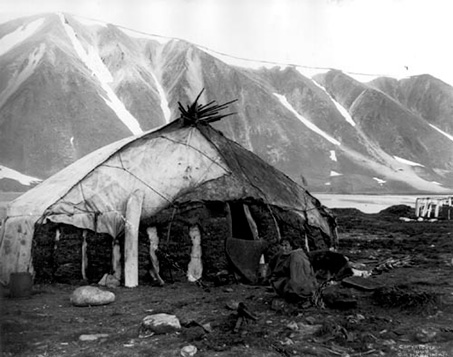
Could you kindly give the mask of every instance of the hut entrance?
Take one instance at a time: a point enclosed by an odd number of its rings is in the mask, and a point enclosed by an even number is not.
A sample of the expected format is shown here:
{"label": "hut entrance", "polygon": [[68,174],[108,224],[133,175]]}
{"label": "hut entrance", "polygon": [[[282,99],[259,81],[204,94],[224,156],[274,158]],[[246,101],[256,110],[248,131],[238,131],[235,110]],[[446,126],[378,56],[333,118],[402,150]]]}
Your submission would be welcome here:
{"label": "hut entrance", "polygon": [[232,238],[247,240],[258,240],[259,236],[257,226],[252,216],[249,208],[247,204],[240,202],[229,202],[231,212]]}
{"label": "hut entrance", "polygon": [[253,218],[248,205],[241,202],[229,202],[229,208],[231,215],[231,231],[232,237],[228,238],[225,245],[228,258],[237,272],[247,281],[251,283],[256,283],[258,279],[258,267],[266,245],[265,241],[259,238],[257,224]]}

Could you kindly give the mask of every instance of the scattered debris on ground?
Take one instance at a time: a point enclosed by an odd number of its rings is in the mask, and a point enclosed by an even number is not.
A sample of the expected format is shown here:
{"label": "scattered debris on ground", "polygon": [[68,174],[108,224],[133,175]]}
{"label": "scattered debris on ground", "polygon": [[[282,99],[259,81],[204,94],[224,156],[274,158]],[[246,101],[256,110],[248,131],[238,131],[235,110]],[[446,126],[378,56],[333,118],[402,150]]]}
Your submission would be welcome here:
{"label": "scattered debris on ground", "polygon": [[[70,298],[77,286],[67,284],[35,285],[29,297],[13,298],[3,287],[1,305],[1,345],[3,356],[215,356],[355,356],[452,356],[453,351],[453,283],[451,276],[453,265],[453,222],[445,220],[434,222],[398,219],[403,216],[413,219],[413,212],[406,207],[397,206],[376,214],[365,214],[352,209],[334,209],[339,224],[340,244],[339,252],[347,256],[353,269],[364,274],[329,283],[322,291],[324,308],[315,305],[305,306],[289,303],[277,295],[269,285],[247,285],[229,281],[224,284],[205,282],[201,284],[178,282],[160,287],[145,285],[133,289],[103,286],[101,290],[110,291],[116,296],[113,302],[97,306],[75,307]],[[151,316],[169,317],[176,325],[159,334],[150,326]]]}

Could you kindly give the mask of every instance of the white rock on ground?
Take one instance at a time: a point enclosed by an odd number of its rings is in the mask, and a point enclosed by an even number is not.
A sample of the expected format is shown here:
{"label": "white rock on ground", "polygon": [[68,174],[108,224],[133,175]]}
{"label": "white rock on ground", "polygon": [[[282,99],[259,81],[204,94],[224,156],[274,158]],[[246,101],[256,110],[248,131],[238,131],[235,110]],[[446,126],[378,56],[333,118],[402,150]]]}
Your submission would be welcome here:
{"label": "white rock on ground", "polygon": [[158,314],[149,315],[144,318],[141,325],[140,332],[140,336],[150,336],[154,334],[163,334],[178,331],[181,329],[180,321],[175,315],[171,315],[163,313]]}
{"label": "white rock on ground", "polygon": [[76,289],[72,294],[70,298],[71,303],[76,306],[82,307],[89,306],[93,306],[104,305],[109,304],[115,301],[115,294],[109,291],[103,290],[94,286],[83,286]]}

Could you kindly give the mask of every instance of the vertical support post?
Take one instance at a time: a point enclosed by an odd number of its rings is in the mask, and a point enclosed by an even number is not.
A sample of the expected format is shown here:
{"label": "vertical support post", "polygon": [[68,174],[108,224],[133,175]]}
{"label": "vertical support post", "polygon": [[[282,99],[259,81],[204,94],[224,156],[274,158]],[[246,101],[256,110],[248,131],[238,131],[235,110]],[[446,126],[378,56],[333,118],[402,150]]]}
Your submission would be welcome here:
{"label": "vertical support post", "polygon": [[428,208],[428,199],[426,198],[424,198],[422,204],[423,202],[422,208],[422,212],[421,216],[424,217],[426,217],[427,212]]}
{"label": "vertical support post", "polygon": [[269,204],[267,206],[268,208],[275,225],[277,237],[277,241],[280,242],[282,240],[280,231],[277,220],[276,219],[273,213],[272,209]]}
{"label": "vertical support post", "polygon": [[259,240],[259,235],[257,225],[251,214],[249,207],[245,204],[243,204],[243,206],[244,212],[248,222],[254,240]]}
{"label": "vertical support post", "polygon": [[202,253],[201,248],[201,235],[200,230],[198,225],[190,226],[189,235],[192,242],[191,259],[188,266],[187,277],[190,282],[195,282],[200,279],[201,279],[202,275],[202,264],[201,257]]}
{"label": "vertical support post", "polygon": [[112,248],[112,264],[113,276],[119,281],[121,281],[122,270],[121,263],[121,255],[120,244],[118,239],[117,237],[113,239]]}
{"label": "vertical support post", "polygon": [[160,271],[159,262],[155,252],[158,248],[159,240],[156,227],[148,227],[146,231],[148,235],[150,247],[149,246],[149,251],[151,266],[149,272],[153,279],[157,281],[160,286],[164,285],[164,280],[160,277],[159,272]]}
{"label": "vertical support post", "polygon": [[427,217],[428,219],[431,215],[432,209],[432,201],[430,198],[428,201]]}
{"label": "vertical support post", "polygon": [[85,228],[82,233],[82,259],[81,270],[82,278],[83,280],[87,280],[86,275],[86,271],[88,264],[87,247],[87,243],[86,239],[88,231]]}
{"label": "vertical support post", "polygon": [[419,217],[420,213],[420,200],[421,199],[417,198],[415,204],[415,216],[418,217]]}
{"label": "vertical support post", "polygon": [[124,262],[125,266],[124,270],[125,276],[125,287],[134,287],[138,286],[138,233],[143,200],[143,193],[140,191],[135,191],[129,198],[127,202],[126,209],[125,239],[124,250],[125,257]]}
{"label": "vertical support post", "polygon": [[233,238],[232,218],[231,207],[229,203],[227,202],[226,202],[226,214],[228,233],[228,237],[226,238]]}
{"label": "vertical support post", "polygon": [[439,210],[441,205],[442,205],[442,200],[438,199],[437,199],[435,203],[435,207],[434,216],[436,218],[438,218],[439,214]]}

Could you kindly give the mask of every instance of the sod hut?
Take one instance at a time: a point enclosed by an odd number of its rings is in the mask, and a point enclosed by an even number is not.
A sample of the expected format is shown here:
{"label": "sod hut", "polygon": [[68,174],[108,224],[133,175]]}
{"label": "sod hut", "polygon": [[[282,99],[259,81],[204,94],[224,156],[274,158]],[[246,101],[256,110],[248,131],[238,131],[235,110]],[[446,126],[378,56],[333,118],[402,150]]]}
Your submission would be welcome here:
{"label": "sod hut", "polygon": [[82,158],[24,194],[10,204],[0,232],[0,279],[7,284],[12,272],[32,272],[36,281],[75,282],[79,279],[97,283],[105,274],[113,275],[126,286],[132,287],[148,280],[162,282],[179,278],[192,280],[215,278],[220,271],[235,271],[250,282],[256,280],[258,263],[266,258],[266,246],[283,238],[291,240],[309,249],[329,248],[337,244],[335,219],[318,200],[284,174],[212,127],[210,123],[225,117],[217,113],[227,105],[219,106],[212,103],[202,106],[196,101],[186,109],[180,105],[181,116],[167,125],[137,136],[129,137],[99,149]]}

